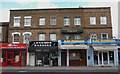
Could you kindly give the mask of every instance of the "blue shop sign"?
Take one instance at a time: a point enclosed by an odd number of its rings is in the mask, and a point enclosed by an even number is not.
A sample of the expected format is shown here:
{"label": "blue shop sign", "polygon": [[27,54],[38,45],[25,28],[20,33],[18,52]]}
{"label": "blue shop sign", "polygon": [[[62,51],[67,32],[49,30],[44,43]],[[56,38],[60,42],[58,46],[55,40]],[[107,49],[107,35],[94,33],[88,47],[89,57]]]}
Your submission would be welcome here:
{"label": "blue shop sign", "polygon": [[117,40],[113,39],[114,40],[92,40],[91,44],[117,44],[118,43]]}
{"label": "blue shop sign", "polygon": [[61,44],[64,45],[76,45],[83,44],[87,44],[88,42],[88,40],[61,40]]}

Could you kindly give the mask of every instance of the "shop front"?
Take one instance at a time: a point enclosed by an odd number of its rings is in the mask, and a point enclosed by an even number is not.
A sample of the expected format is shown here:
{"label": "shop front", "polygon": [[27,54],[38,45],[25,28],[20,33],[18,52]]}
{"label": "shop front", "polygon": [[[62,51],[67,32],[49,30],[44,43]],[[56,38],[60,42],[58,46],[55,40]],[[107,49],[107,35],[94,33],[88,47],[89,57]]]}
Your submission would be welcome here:
{"label": "shop front", "polygon": [[2,54],[1,60],[2,66],[26,66],[26,62],[27,56],[26,58],[27,52],[27,48],[26,44],[10,44],[4,43],[6,44],[0,44],[0,47],[2,51],[1,50]]}
{"label": "shop front", "polygon": [[87,66],[87,48],[88,46],[84,44],[84,40],[61,40],[61,50],[60,48],[61,52],[61,65],[64,66]]}
{"label": "shop front", "polygon": [[106,40],[102,41],[102,40],[97,41],[97,40],[92,43],[93,51],[93,60],[94,66],[118,66],[118,51],[117,47],[116,42],[115,40]]}
{"label": "shop front", "polygon": [[32,66],[57,66],[58,64],[58,60],[57,55],[58,57],[57,53],[58,55],[58,42],[56,41],[52,42],[54,41],[31,41],[29,45],[29,50],[28,48],[29,56],[29,65]]}

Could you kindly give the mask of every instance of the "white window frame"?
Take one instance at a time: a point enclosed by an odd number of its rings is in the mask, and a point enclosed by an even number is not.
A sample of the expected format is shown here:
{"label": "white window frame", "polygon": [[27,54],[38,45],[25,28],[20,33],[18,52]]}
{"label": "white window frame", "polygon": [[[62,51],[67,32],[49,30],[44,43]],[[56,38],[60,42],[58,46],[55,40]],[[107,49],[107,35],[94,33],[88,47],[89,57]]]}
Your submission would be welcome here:
{"label": "white window frame", "polygon": [[107,25],[107,17],[106,16],[102,16],[101,18],[100,16],[100,24],[103,25]]}
{"label": "white window frame", "polygon": [[[39,41],[45,41],[46,38],[45,37],[45,33],[40,33],[39,36]],[[40,35],[44,35],[44,36],[41,37]],[[45,39],[41,39],[42,38],[43,38]]]}
{"label": "white window frame", "polygon": [[51,18],[50,16],[50,25],[57,25],[57,18],[52,16]]}
{"label": "white window frame", "polygon": [[39,26],[44,26],[45,24],[45,17],[40,17],[39,20]]}
{"label": "white window frame", "polygon": [[50,40],[52,41],[56,41],[56,34],[55,33],[51,33],[50,36]]}
{"label": "white window frame", "polygon": [[20,43],[18,42],[14,42],[14,34],[18,34],[20,37],[20,33],[18,32],[13,32],[12,35],[12,43]]}
{"label": "white window frame", "polygon": [[[31,18],[33,17],[29,16],[25,16],[24,19],[24,25],[25,27],[30,26],[31,26]],[[29,24],[26,24],[26,22],[29,18],[29,21],[30,19]]]}
{"label": "white window frame", "polygon": [[79,17],[75,17],[74,20],[74,25],[81,25],[81,18]]}
{"label": "white window frame", "polygon": [[97,39],[97,34],[95,33],[91,33],[90,35],[90,39]]}
{"label": "white window frame", "polygon": [[90,17],[90,25],[96,25],[96,17]]}
{"label": "white window frame", "polygon": [[26,43],[25,38],[25,34],[29,34],[31,37],[32,33],[30,32],[25,32],[21,35],[23,35],[23,43]]}
{"label": "white window frame", "polygon": [[[79,34],[75,34],[77,35],[74,35],[74,39],[77,40],[81,39],[81,36]],[[78,38],[79,35],[80,38]]]}
{"label": "white window frame", "polygon": [[[67,34],[65,34],[64,37],[65,41],[66,40],[70,40],[71,35]],[[68,36],[68,39],[67,38]]]}
{"label": "white window frame", "polygon": [[103,35],[102,37],[103,34],[107,34],[107,37],[106,37],[108,40],[108,33],[101,33],[101,39],[103,39]]}
{"label": "white window frame", "polygon": [[[20,21],[21,17],[19,16],[15,17],[14,18],[14,23],[13,27],[20,27]],[[16,23],[15,19],[18,19],[18,22]]]}
{"label": "white window frame", "polygon": [[[70,26],[70,17],[64,17],[64,26]],[[66,21],[66,22],[65,23],[65,21]]]}

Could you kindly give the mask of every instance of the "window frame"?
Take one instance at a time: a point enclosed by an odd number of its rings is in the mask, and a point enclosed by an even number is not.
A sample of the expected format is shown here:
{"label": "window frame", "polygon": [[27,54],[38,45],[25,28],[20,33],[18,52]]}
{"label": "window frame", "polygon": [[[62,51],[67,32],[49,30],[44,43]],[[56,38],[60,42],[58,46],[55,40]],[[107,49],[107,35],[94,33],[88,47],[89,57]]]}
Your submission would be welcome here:
{"label": "window frame", "polygon": [[20,33],[18,32],[13,32],[12,35],[12,43],[19,43],[19,41],[17,42],[14,41],[14,35],[17,34],[18,34],[20,38]]}
{"label": "window frame", "polygon": [[25,34],[29,34],[31,37],[32,33],[30,32],[24,32],[23,35],[23,43],[26,43],[25,38]]}
{"label": "window frame", "polygon": [[[24,16],[24,26],[26,27],[31,26],[31,23],[32,19],[31,21],[32,16]],[[27,22],[28,18],[30,20],[28,25],[27,23],[26,25],[26,21],[28,24],[28,20]]]}
{"label": "window frame", "polygon": [[[74,37],[75,40],[79,40],[81,39],[82,39],[80,35],[79,34],[75,34]],[[80,38],[78,39],[78,36],[80,36]]]}
{"label": "window frame", "polygon": [[[57,40],[57,36],[56,33],[51,33],[50,35],[50,39],[51,41],[55,41]],[[52,39],[51,35],[55,35],[55,39],[53,40],[52,40],[53,38]]]}
{"label": "window frame", "polygon": [[[97,34],[95,33],[91,33],[90,35],[90,39],[97,39]],[[95,35],[96,35],[96,37],[92,36]]]}
{"label": "window frame", "polygon": [[[45,17],[39,17],[39,26],[45,26],[45,21],[46,21]],[[44,20],[44,24],[40,22],[43,22]]]}
{"label": "window frame", "polygon": [[[52,16],[51,18],[50,16],[50,25],[53,26],[57,25],[57,20],[56,16]],[[54,21],[55,24],[53,24]]]}
{"label": "window frame", "polygon": [[[74,25],[81,25],[81,18],[79,17],[74,17]],[[76,20],[77,22],[78,23],[75,22]]]}
{"label": "window frame", "polygon": [[[70,17],[64,17],[64,26],[70,26]],[[66,24],[65,22],[66,20]]]}
{"label": "window frame", "polygon": [[[21,18],[20,16],[15,16],[17,17],[13,17],[14,21],[13,24],[14,22],[13,27],[20,27],[20,23]],[[19,23],[16,23],[15,19],[20,19],[18,20],[19,22]]]}
{"label": "window frame", "polygon": [[[100,24],[103,25],[107,25],[107,17],[105,16],[101,16],[100,19]],[[104,22],[104,23],[103,24],[103,22]]]}
{"label": "window frame", "polygon": [[[71,39],[71,35],[67,34],[65,34],[64,37],[65,40],[71,40],[69,39]],[[67,39],[66,38],[66,36],[69,36],[69,38]]]}
{"label": "window frame", "polygon": [[[95,16],[91,16],[90,19],[90,25],[96,25],[96,17]],[[93,22],[94,19],[94,24]]]}
{"label": "window frame", "polygon": [[[39,41],[45,41],[46,40],[45,36],[46,38],[45,33],[39,33]],[[44,39],[41,39],[40,34],[43,35],[44,35]]]}
{"label": "window frame", "polygon": [[103,39],[103,34],[106,34],[107,35],[106,39],[108,39],[108,33],[101,33],[101,39]]}

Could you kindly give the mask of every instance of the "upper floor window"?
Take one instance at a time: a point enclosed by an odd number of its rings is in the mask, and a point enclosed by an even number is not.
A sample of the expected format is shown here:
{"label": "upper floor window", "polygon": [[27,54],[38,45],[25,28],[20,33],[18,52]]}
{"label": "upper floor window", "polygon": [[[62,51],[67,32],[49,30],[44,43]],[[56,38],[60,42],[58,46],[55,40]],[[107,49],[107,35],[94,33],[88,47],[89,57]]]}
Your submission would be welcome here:
{"label": "upper floor window", "polygon": [[97,34],[95,33],[91,33],[90,35],[90,39],[97,39]]}
{"label": "upper floor window", "polygon": [[24,26],[31,26],[31,18],[33,17],[29,16],[25,16],[24,19]]}
{"label": "upper floor window", "polygon": [[19,32],[16,32],[12,33],[12,42],[15,43],[19,43],[19,39],[20,33]]}
{"label": "upper floor window", "polygon": [[19,27],[20,25],[20,18],[22,17],[14,17],[14,27]]}
{"label": "upper floor window", "polygon": [[24,32],[23,35],[24,36],[23,39],[23,43],[29,44],[31,33],[32,32]]}
{"label": "upper floor window", "polygon": [[50,25],[56,25],[56,21],[57,23],[56,17],[50,17]]}
{"label": "upper floor window", "polygon": [[39,20],[39,24],[40,26],[45,25],[45,17],[40,17]]}
{"label": "upper floor window", "polygon": [[101,33],[101,39],[108,39],[108,33]]}
{"label": "upper floor window", "polygon": [[81,36],[79,35],[75,35],[74,38],[76,40],[81,39]]}
{"label": "upper floor window", "polygon": [[2,26],[0,26],[0,33],[2,33]]}
{"label": "upper floor window", "polygon": [[51,41],[55,41],[56,39],[56,34],[50,34],[50,39]]}
{"label": "upper floor window", "polygon": [[103,24],[106,25],[107,23],[107,17],[100,17],[100,22],[102,26]]}
{"label": "upper floor window", "polygon": [[45,41],[45,35],[46,34],[43,33],[39,34],[39,41]]}
{"label": "upper floor window", "polygon": [[90,17],[90,25],[96,25],[96,17]]}
{"label": "upper floor window", "polygon": [[64,17],[64,26],[70,26],[70,17]]}
{"label": "upper floor window", "polygon": [[74,20],[74,25],[81,25],[81,18],[79,17],[75,17]]}
{"label": "upper floor window", "polygon": [[70,35],[64,35],[64,39],[67,40],[71,39],[70,38]]}

